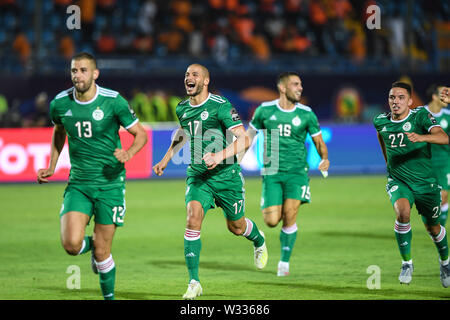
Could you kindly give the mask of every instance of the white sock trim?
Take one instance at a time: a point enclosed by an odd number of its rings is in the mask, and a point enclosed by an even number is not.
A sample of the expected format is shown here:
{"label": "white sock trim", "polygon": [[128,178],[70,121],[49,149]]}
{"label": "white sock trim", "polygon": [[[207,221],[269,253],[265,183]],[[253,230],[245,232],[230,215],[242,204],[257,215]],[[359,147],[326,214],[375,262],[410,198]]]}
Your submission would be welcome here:
{"label": "white sock trim", "polygon": [[278,265],[279,269],[280,267],[289,268],[289,262],[279,261]]}
{"label": "white sock trim", "polygon": [[408,233],[411,229],[411,226],[409,222],[407,223],[401,223],[396,220],[395,223],[394,230],[395,232],[400,234],[404,234]]}
{"label": "white sock trim", "polygon": [[99,262],[98,262],[95,260],[94,260],[98,270],[101,273],[107,273],[112,270],[115,266],[115,264],[111,253],[110,255],[106,260]]}
{"label": "white sock trim", "polygon": [[246,224],[246,228],[243,234],[244,237],[248,237],[252,231],[253,227],[253,225],[252,221],[247,218],[245,218]]}
{"label": "white sock trim", "polygon": [[437,243],[441,241],[442,241],[446,234],[446,229],[442,226],[441,226],[439,234],[436,236],[434,236],[430,235],[432,239],[435,243]]}
{"label": "white sock trim", "polygon": [[298,231],[298,227],[296,223],[294,223],[294,224],[288,227],[282,227],[281,230],[286,234],[290,234],[294,233]]}
{"label": "white sock trim", "polygon": [[199,230],[195,230],[187,229],[186,227],[185,232],[184,239],[188,241],[194,241],[200,239],[200,235],[201,231]]}

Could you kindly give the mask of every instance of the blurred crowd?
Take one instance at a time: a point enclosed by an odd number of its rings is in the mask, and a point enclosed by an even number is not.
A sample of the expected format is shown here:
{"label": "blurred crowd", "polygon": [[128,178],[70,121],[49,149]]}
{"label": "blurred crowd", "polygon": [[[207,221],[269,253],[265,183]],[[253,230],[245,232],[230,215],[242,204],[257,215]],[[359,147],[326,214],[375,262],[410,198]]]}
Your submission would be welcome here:
{"label": "blurred crowd", "polygon": [[[368,57],[400,64],[406,56],[419,62],[432,59],[438,49],[450,50],[449,42],[440,40],[434,36],[442,30],[450,34],[450,2],[438,0],[396,1],[378,0],[129,0],[0,0],[0,65],[7,67],[12,61],[24,67],[34,60],[51,59],[52,64],[62,63],[63,69],[67,68],[67,62],[76,52],[85,51],[91,52],[100,57],[173,57],[210,58],[225,66],[230,59],[245,57],[269,63],[272,57],[278,56],[348,58],[356,64],[363,63]],[[0,92],[0,126],[24,127],[49,125],[48,110],[49,97],[44,91],[32,99],[8,101]],[[126,97],[143,122],[175,121],[174,108],[181,98],[169,92],[144,90],[135,90]],[[368,29],[366,23],[368,18],[367,7],[377,5],[381,10],[381,29]],[[66,9],[71,5],[79,5],[81,28],[72,30],[67,27],[67,20],[74,12]]]}
{"label": "blurred crowd", "polygon": [[[49,106],[50,102],[54,97],[50,96],[45,92],[40,92],[33,98],[21,100],[15,99],[9,103],[5,96],[0,93],[0,127],[16,128],[21,127],[25,128],[32,127],[47,127],[52,126],[49,116]],[[177,104],[183,99],[171,93],[161,90],[141,90],[136,88],[131,93],[129,97],[125,97],[133,108],[141,122],[152,123],[177,121],[175,111]]]}
{"label": "blurred crowd", "polygon": [[[320,55],[351,58],[357,63],[368,57],[399,58],[408,54],[415,59],[424,60],[429,59],[436,47],[432,43],[432,31],[440,28],[449,29],[450,5],[448,1],[432,0],[407,1],[371,0],[152,0],[131,0],[127,1],[107,0],[40,0],[0,0],[0,55],[12,54],[26,64],[34,54],[43,57],[56,55],[68,59],[77,51],[88,51],[100,55],[144,54],[162,57],[177,55],[198,57],[210,56],[220,63],[226,63],[229,58],[249,55],[262,61],[269,61],[274,54],[302,54],[306,56]],[[65,26],[69,15],[65,10],[74,3],[81,8],[81,30],[70,30]],[[365,25],[369,15],[366,10],[369,5],[378,5],[381,9],[381,29],[370,30]],[[35,19],[36,9],[41,11],[40,22]],[[39,23],[39,38],[35,33]],[[411,20],[407,19],[410,9]]]}

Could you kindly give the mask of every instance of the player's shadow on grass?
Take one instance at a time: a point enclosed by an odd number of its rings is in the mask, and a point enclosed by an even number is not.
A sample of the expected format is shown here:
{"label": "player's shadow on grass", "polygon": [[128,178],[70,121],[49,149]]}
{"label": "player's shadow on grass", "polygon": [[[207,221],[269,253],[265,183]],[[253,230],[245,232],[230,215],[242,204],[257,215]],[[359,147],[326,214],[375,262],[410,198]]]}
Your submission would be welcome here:
{"label": "player's shadow on grass", "polygon": [[[39,287],[38,289],[49,291],[54,291],[66,295],[69,300],[91,300],[93,295],[95,297],[102,301],[102,297],[100,289],[70,289],[59,287],[49,286],[47,287]],[[116,299],[141,300],[150,300],[156,296],[167,297],[169,296],[178,297],[179,295],[162,294],[145,292],[132,292],[116,290],[115,295]]]}
{"label": "player's shadow on grass", "polygon": [[[246,282],[251,285],[272,286],[281,287],[298,290],[322,291],[327,293],[326,299],[340,299],[341,297],[346,300],[349,298],[344,295],[353,294],[362,296],[355,299],[363,299],[365,294],[369,300],[380,299],[398,299],[395,297],[406,292],[411,295],[411,299],[417,299],[420,297],[427,300],[434,299],[449,299],[449,295],[441,292],[433,292],[421,290],[415,290],[407,286],[402,286],[399,284],[399,289],[388,289],[370,290],[364,286],[358,287],[354,287],[334,285],[325,285],[306,283],[297,283],[268,282],[248,281]],[[330,294],[338,294],[343,296],[330,297]],[[298,298],[293,300],[301,300],[302,296],[298,296]],[[312,293],[306,292],[306,297]],[[310,299],[309,296],[303,299]]]}
{"label": "player's shadow on grass", "polygon": [[[246,264],[244,263],[240,264],[226,263],[222,263],[211,261],[200,261],[200,269],[224,270],[237,271],[256,271],[259,273],[272,273],[271,271],[263,270],[258,270],[252,265]],[[185,267],[185,260],[153,260],[149,262],[157,267],[164,268],[175,266],[181,266]]]}
{"label": "player's shadow on grass", "polygon": [[320,235],[330,237],[337,237],[358,238],[375,239],[384,240],[393,240],[395,235],[381,234],[365,233],[361,232],[347,231],[325,231],[323,232],[319,232]]}

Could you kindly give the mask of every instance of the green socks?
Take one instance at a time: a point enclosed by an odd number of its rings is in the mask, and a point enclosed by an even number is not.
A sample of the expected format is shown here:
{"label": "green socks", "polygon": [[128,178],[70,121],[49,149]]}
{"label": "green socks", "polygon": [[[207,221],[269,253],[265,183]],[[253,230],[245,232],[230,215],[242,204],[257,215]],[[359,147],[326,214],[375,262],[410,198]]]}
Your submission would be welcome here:
{"label": "green socks", "polygon": [[401,256],[403,261],[410,261],[411,259],[411,247],[412,233],[410,223],[401,223],[397,221],[395,221],[395,226],[394,230]]}
{"label": "green socks", "polygon": [[[411,245],[412,233],[410,223],[399,223],[397,220],[395,223],[395,233],[401,256],[402,256],[403,261],[407,261],[411,260]],[[447,260],[449,256],[449,251],[446,230],[442,225],[439,234],[435,236],[430,235],[438,251],[441,261]]]}
{"label": "green socks", "polygon": [[114,296],[115,278],[116,270],[114,261],[111,254],[105,261],[99,262],[95,261],[98,269],[101,289],[103,296],[105,300],[114,300]]}
{"label": "green socks", "polygon": [[291,255],[297,236],[297,234],[298,228],[296,223],[293,223],[295,224],[289,227],[283,227],[280,232],[280,238],[279,236],[281,247],[281,256],[280,261],[287,262],[289,262]]}
{"label": "green socks", "polygon": [[259,230],[256,225],[251,219],[245,218],[246,224],[247,224],[246,229],[243,234],[243,236],[247,238],[248,240],[252,241],[255,247],[259,247],[263,245],[265,241],[263,236],[261,235]]}
{"label": "green socks", "polygon": [[93,247],[93,241],[92,236],[85,236],[83,240],[82,247],[79,253],[77,254],[80,255],[90,251]]}
{"label": "green socks", "polygon": [[[189,281],[193,279],[199,282],[199,262],[200,252],[202,247],[199,230],[186,229],[184,237],[184,251],[186,267],[187,267],[189,275]],[[247,225],[243,236],[252,241],[255,247],[261,247],[264,243],[264,237],[260,233],[255,223],[249,219],[245,218]]]}
{"label": "green socks", "polygon": [[186,229],[184,237],[184,248],[185,260],[189,275],[189,281],[193,279],[199,282],[199,260],[201,248],[202,247],[201,242],[200,235],[200,231],[194,230]]}
{"label": "green socks", "polygon": [[443,226],[441,226],[440,233],[436,236],[429,235],[431,236],[431,237],[434,242],[439,254],[441,261],[443,261],[447,260],[449,255],[449,251],[447,239],[446,230]]}
{"label": "green socks", "polygon": [[[105,300],[114,300],[114,296],[115,278],[116,270],[114,261],[111,254],[107,259],[101,262],[95,261],[99,274],[100,285],[103,296]],[[82,247],[78,255],[91,251],[93,248],[93,241],[92,236],[85,236],[83,240]]]}

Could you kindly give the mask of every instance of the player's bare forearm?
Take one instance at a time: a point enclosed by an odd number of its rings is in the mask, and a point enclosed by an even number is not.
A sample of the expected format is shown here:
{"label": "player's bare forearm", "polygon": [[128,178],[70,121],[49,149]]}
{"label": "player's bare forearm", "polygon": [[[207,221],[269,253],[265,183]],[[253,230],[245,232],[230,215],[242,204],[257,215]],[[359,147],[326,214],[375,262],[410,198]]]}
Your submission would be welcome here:
{"label": "player's bare forearm", "polygon": [[164,170],[167,166],[169,162],[175,154],[179,152],[179,151],[187,141],[187,137],[182,128],[180,126],[176,132],[170,146],[161,161],[154,166],[153,167],[154,172],[159,176],[161,176],[162,175]]}
{"label": "player's bare forearm", "polygon": [[442,145],[446,145],[449,144],[449,136],[445,133],[441,127],[433,127],[430,131],[430,132],[431,133],[422,135],[412,132],[405,132],[405,133],[410,141],[414,143],[419,142],[424,142]]}
{"label": "player's bare forearm", "polygon": [[128,131],[135,136],[133,143],[127,151],[130,155],[132,157],[144,147],[148,140],[148,136],[146,131],[144,127],[139,123],[136,123],[138,124],[134,126]]}
{"label": "player's bare forearm", "polygon": [[148,137],[145,129],[139,122],[132,127],[128,128],[128,132],[134,136],[134,139],[132,144],[127,150],[115,148],[114,155],[119,162],[124,163],[128,161],[138,152],[144,147],[147,142]]}
{"label": "player's bare forearm", "polygon": [[38,170],[37,175],[37,182],[40,184],[44,183],[48,183],[48,178],[52,176],[54,172],[61,152],[64,146],[65,141],[66,137],[66,132],[63,126],[59,125],[55,125],[53,130],[50,155],[50,160],[48,168],[43,168]]}
{"label": "player's bare forearm", "polygon": [[251,144],[250,138],[242,125],[231,130],[234,135],[236,136],[236,140],[231,144],[227,147],[221,151],[214,154],[212,153],[206,153],[203,158],[209,170],[214,168],[225,159],[233,157],[239,154],[242,154],[241,159]]}
{"label": "player's bare forearm", "polygon": [[61,125],[55,125],[53,132],[52,138],[51,151],[49,167],[52,171],[54,171],[61,152],[64,146],[64,145],[66,138],[66,132],[63,126]]}
{"label": "player's bare forearm", "polygon": [[168,150],[163,158],[168,163],[172,158],[175,154],[177,154],[187,141],[187,137],[183,129],[180,126],[176,132],[170,146]]}
{"label": "player's bare forearm", "polygon": [[244,133],[239,135],[235,141],[225,149],[224,148],[223,155],[224,159],[226,159],[234,156],[239,154],[243,154],[247,151],[250,146],[250,139],[246,133],[244,132]]}
{"label": "player's bare forearm", "polygon": [[312,138],[315,145],[316,149],[322,160],[320,165],[319,168],[321,171],[326,171],[329,169],[328,150],[326,145],[321,134]]}
{"label": "player's bare forearm", "polygon": [[247,131],[246,132],[249,140],[248,143],[248,147],[243,151],[237,153],[237,157],[238,163],[240,163],[245,155],[246,152],[251,145],[258,132],[250,127],[249,127]]}

